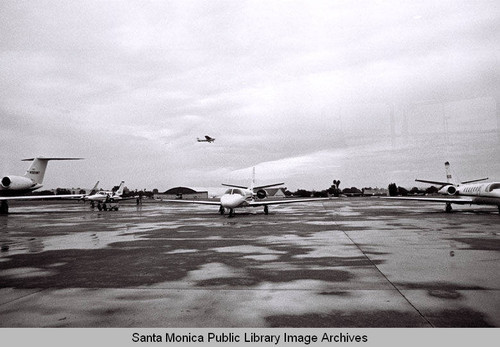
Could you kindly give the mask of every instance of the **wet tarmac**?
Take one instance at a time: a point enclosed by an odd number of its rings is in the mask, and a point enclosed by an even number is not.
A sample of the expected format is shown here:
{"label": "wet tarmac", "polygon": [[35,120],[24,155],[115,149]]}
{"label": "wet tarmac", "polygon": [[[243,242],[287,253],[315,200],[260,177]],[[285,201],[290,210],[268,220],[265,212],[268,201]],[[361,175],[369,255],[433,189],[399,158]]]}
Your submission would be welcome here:
{"label": "wet tarmac", "polygon": [[457,207],[454,213],[447,214],[441,205],[367,198],[344,198],[325,202],[274,206],[266,216],[261,209],[239,210],[234,218],[219,215],[214,206],[175,205],[151,202],[138,207],[134,203],[121,204],[119,211],[97,212],[80,203],[47,202],[11,203],[10,215],[0,217],[0,327],[500,327],[500,217],[496,208]]}

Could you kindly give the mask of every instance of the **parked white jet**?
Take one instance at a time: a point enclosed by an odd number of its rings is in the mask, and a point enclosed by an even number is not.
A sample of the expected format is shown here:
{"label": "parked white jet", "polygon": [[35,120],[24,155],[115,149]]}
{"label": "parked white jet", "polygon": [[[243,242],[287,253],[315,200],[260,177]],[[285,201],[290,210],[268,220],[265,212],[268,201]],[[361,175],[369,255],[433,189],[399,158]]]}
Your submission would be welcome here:
{"label": "parked white jet", "polygon": [[452,208],[451,204],[455,204],[470,205],[474,204],[481,205],[493,205],[498,207],[500,214],[500,182],[478,183],[474,183],[485,180],[489,178],[484,178],[461,182],[454,181],[451,174],[449,162],[445,162],[445,166],[447,177],[447,181],[445,182],[435,181],[416,179],[416,181],[432,184],[437,184],[441,186],[438,192],[440,194],[451,196],[448,198],[442,198],[438,197],[434,198],[426,197],[389,197],[393,199],[408,200],[418,200],[423,201],[445,203],[446,205],[445,212],[451,212]]}
{"label": "parked white jet", "polygon": [[206,142],[211,143],[215,141],[215,138],[213,138],[207,135],[205,135],[205,139],[204,140],[202,139],[197,138],[197,141],[200,142]]}
{"label": "parked white jet", "polygon": [[219,201],[195,200],[184,200],[180,199],[172,200],[162,200],[164,201],[180,203],[189,203],[211,205],[215,205],[219,206],[219,213],[224,214],[229,209],[229,216],[233,217],[235,208],[248,207],[256,207],[263,206],[266,216],[269,212],[268,205],[308,202],[325,200],[329,200],[329,198],[310,198],[294,199],[266,200],[267,196],[266,188],[282,185],[285,183],[278,183],[259,186],[255,186],[255,169],[254,167],[252,181],[250,187],[226,184],[221,184],[224,186],[231,187],[220,197]]}
{"label": "parked white jet", "polygon": [[0,199],[1,203],[0,210],[0,214],[8,214],[8,200],[24,200],[47,199],[77,198],[83,195],[49,195],[27,196],[22,196],[42,187],[42,185],[47,165],[49,160],[79,160],[84,158],[50,158],[39,157],[24,159],[21,161],[33,161],[24,176],[18,176],[10,175],[2,177],[0,184]]}

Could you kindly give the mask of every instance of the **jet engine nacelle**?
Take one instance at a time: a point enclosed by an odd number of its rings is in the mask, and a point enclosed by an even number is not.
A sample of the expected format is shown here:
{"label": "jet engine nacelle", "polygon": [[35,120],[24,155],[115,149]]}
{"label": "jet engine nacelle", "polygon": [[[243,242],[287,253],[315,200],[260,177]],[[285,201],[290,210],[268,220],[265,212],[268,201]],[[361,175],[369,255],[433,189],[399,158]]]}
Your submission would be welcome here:
{"label": "jet engine nacelle", "polygon": [[446,186],[440,189],[439,192],[440,193],[442,194],[455,195],[459,192],[458,191],[456,187],[452,185],[448,186]]}
{"label": "jet engine nacelle", "polygon": [[265,199],[267,196],[267,192],[263,189],[261,189],[257,191],[256,194],[259,199]]}
{"label": "jet engine nacelle", "polygon": [[3,189],[16,190],[27,190],[31,188],[35,185],[33,181],[30,179],[25,177],[17,176],[6,176],[1,179],[1,180],[0,184]]}

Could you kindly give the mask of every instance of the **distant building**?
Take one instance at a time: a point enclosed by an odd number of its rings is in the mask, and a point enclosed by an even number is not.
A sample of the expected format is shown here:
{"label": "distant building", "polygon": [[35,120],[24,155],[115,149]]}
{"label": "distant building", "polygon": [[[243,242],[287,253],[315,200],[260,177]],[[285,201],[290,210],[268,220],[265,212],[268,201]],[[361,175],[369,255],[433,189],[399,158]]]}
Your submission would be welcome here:
{"label": "distant building", "polygon": [[286,197],[285,192],[285,188],[266,188],[267,196],[269,198],[284,198]]}
{"label": "distant building", "polygon": [[188,200],[193,199],[208,199],[208,191],[201,191],[199,192],[187,187],[176,187],[168,190],[163,193],[154,194],[154,198],[159,200],[166,199],[184,199]]}
{"label": "distant building", "polygon": [[70,188],[67,189],[71,192],[69,193],[74,195],[77,194],[89,194],[91,192],[92,188]]}
{"label": "distant building", "polygon": [[[83,188],[58,188],[54,189],[49,189],[44,191],[46,192],[50,192],[54,194],[58,194],[58,191],[60,194],[61,190],[65,194],[77,195],[86,194],[90,193],[91,189]],[[36,191],[32,193],[37,193],[40,191]]]}
{"label": "distant building", "polygon": [[388,189],[384,188],[363,188],[362,191],[364,196],[382,196],[389,195],[388,193]]}

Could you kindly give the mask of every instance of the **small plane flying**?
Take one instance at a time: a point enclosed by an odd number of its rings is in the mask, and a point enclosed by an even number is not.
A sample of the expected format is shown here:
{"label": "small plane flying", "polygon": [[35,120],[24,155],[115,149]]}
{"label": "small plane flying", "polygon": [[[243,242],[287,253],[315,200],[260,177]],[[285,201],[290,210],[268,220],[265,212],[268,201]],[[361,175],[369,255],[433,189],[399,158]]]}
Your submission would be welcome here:
{"label": "small plane flying", "polygon": [[42,187],[42,184],[47,166],[49,160],[80,160],[84,158],[50,158],[38,157],[33,158],[24,159],[21,161],[32,161],[32,163],[26,172],[24,176],[19,176],[9,175],[2,178],[0,182],[0,199],[1,203],[0,208],[0,214],[8,214],[8,200],[25,200],[48,199],[78,198],[84,195],[50,195],[22,196]]}
{"label": "small plane flying", "polygon": [[173,200],[162,200],[169,202],[214,205],[219,206],[219,212],[222,216],[226,211],[226,209],[229,210],[229,217],[233,217],[235,213],[234,211],[236,208],[247,207],[256,207],[263,206],[266,216],[269,212],[269,205],[285,204],[292,203],[308,202],[325,200],[329,200],[329,198],[312,198],[292,199],[270,200],[266,201],[267,195],[265,188],[269,188],[285,184],[283,183],[278,183],[259,186],[255,186],[255,168],[253,168],[253,174],[252,181],[249,187],[227,184],[221,184],[224,186],[231,187],[220,197],[219,201],[195,200],[183,200],[179,199]]}
{"label": "small plane flying", "polygon": [[447,182],[416,179],[415,181],[431,184],[437,184],[441,186],[438,192],[439,194],[451,196],[447,198],[442,198],[438,197],[434,198],[420,197],[387,197],[388,199],[411,200],[418,200],[423,201],[444,203],[446,204],[445,211],[449,213],[452,211],[452,204],[472,205],[472,204],[481,205],[492,205],[497,206],[500,214],[500,182],[476,183],[477,182],[487,180],[487,178],[476,179],[462,182],[458,182],[454,180],[451,174],[450,166],[449,162],[445,162],[445,166],[447,178]]}
{"label": "small plane flying", "polygon": [[207,135],[205,135],[205,139],[203,139],[197,138],[197,141],[200,142],[206,142],[211,143],[215,141],[215,138],[213,138]]}

